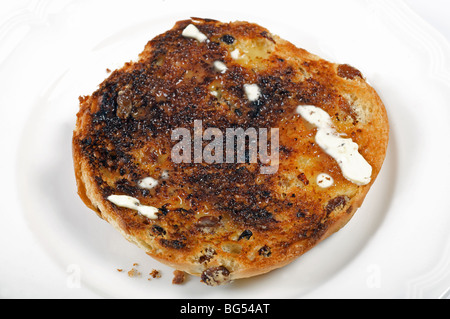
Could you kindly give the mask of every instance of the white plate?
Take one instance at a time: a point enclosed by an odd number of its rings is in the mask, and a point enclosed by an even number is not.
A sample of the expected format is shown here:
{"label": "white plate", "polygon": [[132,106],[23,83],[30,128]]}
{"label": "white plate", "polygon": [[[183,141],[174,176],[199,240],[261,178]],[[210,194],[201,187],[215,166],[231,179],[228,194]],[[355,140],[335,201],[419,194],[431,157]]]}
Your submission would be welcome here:
{"label": "white plate", "polygon": [[[280,1],[237,1],[218,2],[215,8],[210,1],[132,1],[21,1],[0,26],[0,44],[1,130],[2,148],[8,156],[2,155],[0,164],[3,169],[1,233],[0,297],[227,298],[428,298],[448,297],[450,283],[450,205],[447,201],[450,189],[450,152],[448,147],[450,135],[450,45],[400,1],[385,0],[365,1],[358,0]],[[172,27],[175,21],[190,17],[207,17],[224,21],[245,20],[258,23],[295,44],[334,62],[349,63],[360,69],[379,93],[387,107],[391,126],[391,140],[385,165],[363,206],[345,228],[287,267],[256,278],[238,281],[224,287],[213,288],[205,286],[194,276],[183,286],[172,286],[172,270],[148,257],[85,207],[77,196],[71,158],[71,138],[78,106],[78,96],[90,94],[107,75],[105,69],[119,67],[125,62],[135,59],[148,40]],[[141,277],[129,278],[126,273],[137,262]],[[147,280],[152,269],[162,270],[162,278]]]}

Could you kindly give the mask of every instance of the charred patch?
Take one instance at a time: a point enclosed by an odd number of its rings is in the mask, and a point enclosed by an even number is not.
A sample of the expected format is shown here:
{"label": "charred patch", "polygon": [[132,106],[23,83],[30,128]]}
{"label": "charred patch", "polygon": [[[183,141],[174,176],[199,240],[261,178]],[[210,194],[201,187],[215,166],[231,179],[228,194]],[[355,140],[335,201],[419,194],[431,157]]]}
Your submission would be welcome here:
{"label": "charred patch", "polygon": [[137,188],[135,184],[131,182],[127,179],[121,179],[117,181],[115,187],[120,193],[124,193],[130,196],[135,197],[140,193],[140,189]]}
{"label": "charred patch", "polygon": [[154,225],[153,224],[152,229],[153,234],[154,234],[158,236],[162,236],[166,235],[166,232],[164,228],[160,226],[156,225]]}
{"label": "charred patch", "polygon": [[168,248],[179,250],[183,249],[186,247],[186,243],[182,242],[183,241],[176,240],[160,239],[160,244],[165,247]]}
{"label": "charred patch", "polygon": [[235,209],[231,211],[231,215],[233,219],[239,223],[241,223],[246,226],[250,227],[254,227],[260,230],[268,229],[273,227],[277,222],[274,217],[272,213],[263,208],[243,208],[241,209]]}

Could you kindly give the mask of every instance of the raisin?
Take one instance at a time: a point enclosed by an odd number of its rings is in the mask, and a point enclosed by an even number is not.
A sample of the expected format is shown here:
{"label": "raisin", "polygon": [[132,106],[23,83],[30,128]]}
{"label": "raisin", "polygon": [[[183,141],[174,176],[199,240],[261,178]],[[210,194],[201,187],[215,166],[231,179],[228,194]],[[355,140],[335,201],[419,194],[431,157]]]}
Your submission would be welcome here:
{"label": "raisin", "polygon": [[346,196],[339,196],[329,201],[325,209],[327,216],[330,214],[339,207],[343,206],[347,203],[348,199]]}
{"label": "raisin", "polygon": [[249,230],[246,230],[239,236],[238,241],[240,241],[242,239],[246,238],[248,240],[252,237],[253,233]]}
{"label": "raisin", "polygon": [[297,213],[297,217],[300,218],[305,218],[308,212],[308,210],[304,209],[300,209]]}
{"label": "raisin", "polygon": [[270,257],[272,253],[271,254],[271,250],[270,247],[266,246],[262,247],[259,251],[259,255],[266,257]]}
{"label": "raisin", "polygon": [[160,236],[166,235],[166,231],[162,227],[157,225],[153,225],[152,230],[156,235],[162,235]]}
{"label": "raisin", "polygon": [[182,242],[177,240],[173,240],[161,239],[160,242],[161,245],[167,248],[177,249],[178,250],[182,249],[186,247],[186,244]]}
{"label": "raisin", "polygon": [[308,186],[309,185],[309,181],[304,173],[300,173],[297,177],[305,186]]}
{"label": "raisin", "polygon": [[167,206],[167,204],[158,209],[165,217],[169,212],[169,211],[166,206]]}
{"label": "raisin", "polygon": [[227,35],[222,36],[221,40],[225,43],[230,45],[234,43],[235,42],[235,38],[232,36],[227,34]]}
{"label": "raisin", "polygon": [[207,263],[212,259],[213,259],[215,255],[217,255],[216,251],[212,248],[207,248],[202,252],[204,253],[199,259],[199,263]]}
{"label": "raisin", "polygon": [[204,271],[203,272],[201,276],[201,281],[205,283],[206,285],[211,286],[218,286],[229,282],[230,280],[230,273],[228,269],[223,266],[221,266],[217,267],[209,268]]}

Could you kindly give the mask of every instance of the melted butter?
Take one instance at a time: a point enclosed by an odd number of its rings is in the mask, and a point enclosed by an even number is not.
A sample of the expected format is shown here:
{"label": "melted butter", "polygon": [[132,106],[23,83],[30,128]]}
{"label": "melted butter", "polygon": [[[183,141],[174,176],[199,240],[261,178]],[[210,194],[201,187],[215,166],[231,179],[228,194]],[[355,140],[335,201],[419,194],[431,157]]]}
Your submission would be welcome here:
{"label": "melted butter", "polygon": [[318,128],[315,138],[317,144],[329,155],[334,158],[340,167],[343,175],[346,179],[358,185],[365,185],[369,184],[371,180],[372,170],[371,166],[358,151],[359,146],[350,139],[342,137],[333,127],[331,118],[327,112],[315,106],[309,105],[302,105],[297,108],[297,113],[301,115],[304,119]]}
{"label": "melted butter", "polygon": [[245,84],[244,86],[244,90],[249,101],[253,102],[258,100],[260,98],[261,94],[260,88],[255,84]]}
{"label": "melted butter", "polygon": [[195,25],[191,24],[190,24],[183,30],[182,35],[183,36],[187,38],[191,38],[195,39],[200,42],[203,42],[207,40],[207,36],[201,32],[199,30]]}
{"label": "melted butter", "polygon": [[235,60],[239,59],[241,55],[241,54],[239,50],[240,49],[236,49],[230,53],[231,57]]}
{"label": "melted butter", "polygon": [[139,181],[138,185],[142,188],[148,189],[152,189],[158,185],[158,181],[155,179],[151,177],[146,177],[148,178],[145,178],[140,181]]}
{"label": "melted butter", "polygon": [[224,73],[229,69],[227,67],[223,62],[219,61],[215,61],[213,64],[214,68],[217,72]]}
{"label": "melted butter", "polygon": [[334,179],[329,175],[324,173],[317,175],[316,183],[322,188],[327,188],[331,187],[334,183]]}
{"label": "melted butter", "polygon": [[156,207],[142,205],[138,199],[125,195],[112,195],[108,197],[108,200],[117,206],[125,208],[127,208],[138,211],[140,214],[150,219],[158,219],[158,216],[155,214],[159,211]]}

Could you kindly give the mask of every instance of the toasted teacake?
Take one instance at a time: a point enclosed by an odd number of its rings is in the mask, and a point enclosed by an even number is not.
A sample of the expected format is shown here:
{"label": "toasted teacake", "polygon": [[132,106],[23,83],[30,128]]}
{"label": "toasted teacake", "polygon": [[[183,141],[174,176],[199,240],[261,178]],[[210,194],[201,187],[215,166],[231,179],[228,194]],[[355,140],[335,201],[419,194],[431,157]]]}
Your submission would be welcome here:
{"label": "toasted teacake", "polygon": [[[246,22],[223,23],[215,20],[195,18],[177,22],[172,29],[156,37],[148,43],[136,62],[130,62],[112,73],[91,96],[80,97],[80,109],[73,137],[73,156],[79,195],[86,205],[121,232],[125,238],[142,248],[148,255],[176,269],[198,276],[208,285],[218,285],[236,279],[259,275],[288,264],[344,226],[360,206],[379,173],[386,154],[389,131],[388,121],[384,105],[375,91],[365,80],[361,72],[349,65],[328,62],[278,37],[259,25]],[[256,144],[246,143],[243,152],[225,157],[227,132],[238,133],[239,128],[249,140],[263,141],[265,131],[267,145],[265,161],[263,155],[264,147],[254,148]],[[180,132],[189,133],[193,144],[181,139]]]}

